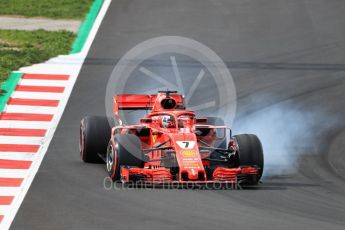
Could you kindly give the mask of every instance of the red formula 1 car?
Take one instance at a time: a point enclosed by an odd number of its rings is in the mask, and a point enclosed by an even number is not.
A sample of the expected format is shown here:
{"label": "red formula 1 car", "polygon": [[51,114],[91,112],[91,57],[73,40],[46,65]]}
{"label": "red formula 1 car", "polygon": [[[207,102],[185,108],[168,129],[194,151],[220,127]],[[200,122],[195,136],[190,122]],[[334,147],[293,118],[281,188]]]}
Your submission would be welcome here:
{"label": "red formula 1 car", "polygon": [[[263,172],[263,150],[259,139],[255,135],[247,134],[232,136],[231,131],[227,141],[227,129],[222,119],[213,117],[197,118],[195,112],[185,109],[184,98],[175,91],[161,91],[156,95],[143,95],[127,94],[114,96],[113,101],[115,118],[88,116],[81,120],[80,135],[80,149],[81,157],[84,162],[93,163],[105,162],[110,177],[114,180],[119,180],[124,183],[137,182],[143,182],[153,184],[179,183],[183,184],[194,183],[198,184],[211,183],[240,183],[257,184]],[[139,124],[133,125],[124,125],[119,116],[119,110],[141,110],[152,110],[148,115],[141,119]]]}

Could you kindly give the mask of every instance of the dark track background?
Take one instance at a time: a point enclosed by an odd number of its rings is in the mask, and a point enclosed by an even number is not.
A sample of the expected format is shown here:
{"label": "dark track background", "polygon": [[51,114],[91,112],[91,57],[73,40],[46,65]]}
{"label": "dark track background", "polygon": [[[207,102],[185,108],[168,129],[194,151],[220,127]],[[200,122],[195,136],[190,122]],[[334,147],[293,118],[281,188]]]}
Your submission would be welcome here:
{"label": "dark track background", "polygon": [[[345,113],[345,77],[345,2],[341,0],[269,0],[223,1],[177,0],[173,1],[149,0],[114,0],[111,5],[88,55],[63,116],[43,163],[12,225],[12,229],[205,229],[343,229],[345,224],[345,166],[344,147],[345,134],[343,122],[330,123],[327,116],[319,120],[314,130],[318,138],[314,144],[314,154],[303,154],[300,160],[299,170],[295,174],[265,178],[259,188],[240,191],[161,190],[147,191],[138,190],[124,191],[108,191],[103,188],[102,181],[106,174],[104,165],[83,164],[79,159],[78,148],[78,132],[80,120],[84,115],[105,114],[104,101],[107,81],[118,59],[136,44],[153,37],[167,35],[185,36],[200,41],[215,51],[226,63],[231,71],[236,85],[238,100],[237,123],[243,115],[250,116],[262,108],[275,106],[288,101],[297,109],[310,110],[342,118]],[[253,106],[252,100],[262,96],[266,98],[259,106]]]}

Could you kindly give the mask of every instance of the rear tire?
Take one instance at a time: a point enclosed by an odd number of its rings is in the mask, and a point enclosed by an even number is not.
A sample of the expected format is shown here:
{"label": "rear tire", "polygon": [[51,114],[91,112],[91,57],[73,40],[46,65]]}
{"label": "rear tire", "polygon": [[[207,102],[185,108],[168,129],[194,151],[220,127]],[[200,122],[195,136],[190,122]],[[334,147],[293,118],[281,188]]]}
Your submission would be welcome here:
{"label": "rear tire", "polygon": [[238,150],[239,156],[240,166],[255,166],[259,167],[258,175],[255,177],[251,177],[247,179],[249,184],[257,184],[259,181],[262,175],[264,166],[264,158],[262,145],[259,139],[256,135],[250,134],[243,134],[234,136],[234,137],[238,145]]}
{"label": "rear tire", "polygon": [[143,156],[140,139],[136,136],[131,134],[116,134],[113,141],[110,141],[108,147],[106,157],[107,170],[110,177],[114,180],[120,180],[120,170],[121,166],[142,167],[144,166]]}
{"label": "rear tire", "polygon": [[107,146],[111,135],[111,128],[107,117],[97,116],[88,116],[81,119],[80,132],[80,141],[79,145],[81,158],[84,162],[89,163],[105,163],[99,156],[98,154],[105,155],[107,150]]}

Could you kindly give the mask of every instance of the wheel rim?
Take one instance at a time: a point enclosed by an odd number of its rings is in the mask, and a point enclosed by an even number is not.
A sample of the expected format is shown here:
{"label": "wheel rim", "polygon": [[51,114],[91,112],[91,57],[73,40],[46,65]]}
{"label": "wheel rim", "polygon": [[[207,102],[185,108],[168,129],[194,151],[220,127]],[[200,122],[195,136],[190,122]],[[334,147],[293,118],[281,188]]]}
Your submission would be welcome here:
{"label": "wheel rim", "polygon": [[111,143],[110,145],[107,152],[107,157],[106,161],[107,167],[107,171],[110,172],[112,171],[114,164],[115,157],[113,145]]}

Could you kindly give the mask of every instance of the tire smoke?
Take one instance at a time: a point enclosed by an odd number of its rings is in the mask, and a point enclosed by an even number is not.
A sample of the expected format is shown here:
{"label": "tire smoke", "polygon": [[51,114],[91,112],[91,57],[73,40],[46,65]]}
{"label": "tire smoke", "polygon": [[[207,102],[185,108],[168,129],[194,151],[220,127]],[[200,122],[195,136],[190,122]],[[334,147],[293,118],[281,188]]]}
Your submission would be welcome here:
{"label": "tire smoke", "polygon": [[322,136],[318,130],[320,130],[320,125],[331,125],[329,121],[327,124],[322,123],[326,118],[329,120],[329,116],[324,116],[320,113],[302,109],[295,106],[284,104],[274,104],[274,105],[239,116],[239,119],[235,121],[233,129],[234,134],[249,133],[256,134],[262,142],[264,153],[264,172],[263,177],[267,177],[289,175],[295,173],[299,165],[298,156],[317,153],[318,149],[319,140]]}

